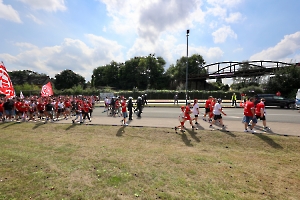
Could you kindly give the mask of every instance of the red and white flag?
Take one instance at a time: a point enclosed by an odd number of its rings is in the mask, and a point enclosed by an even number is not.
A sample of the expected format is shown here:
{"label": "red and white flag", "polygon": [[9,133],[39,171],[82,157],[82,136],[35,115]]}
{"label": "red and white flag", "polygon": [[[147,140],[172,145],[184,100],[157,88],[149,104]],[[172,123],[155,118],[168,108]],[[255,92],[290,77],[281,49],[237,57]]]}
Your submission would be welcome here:
{"label": "red and white flag", "polygon": [[53,92],[51,82],[48,82],[47,84],[42,87],[41,94],[42,97],[52,96],[53,94]]}
{"label": "red and white flag", "polygon": [[7,98],[11,98],[15,96],[15,92],[10,78],[5,66],[3,62],[0,62],[0,94],[5,94]]}

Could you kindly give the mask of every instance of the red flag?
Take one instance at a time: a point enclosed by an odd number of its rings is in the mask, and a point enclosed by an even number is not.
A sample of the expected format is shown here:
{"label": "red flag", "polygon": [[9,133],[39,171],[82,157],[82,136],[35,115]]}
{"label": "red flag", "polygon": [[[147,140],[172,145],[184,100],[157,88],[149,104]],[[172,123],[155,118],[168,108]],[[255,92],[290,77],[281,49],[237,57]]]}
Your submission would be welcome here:
{"label": "red flag", "polygon": [[0,94],[5,94],[7,98],[10,98],[15,96],[15,92],[10,78],[5,66],[3,62],[0,62]]}
{"label": "red flag", "polygon": [[47,84],[42,87],[41,94],[42,97],[50,96],[54,95],[53,94],[52,86],[50,82],[47,83]]}

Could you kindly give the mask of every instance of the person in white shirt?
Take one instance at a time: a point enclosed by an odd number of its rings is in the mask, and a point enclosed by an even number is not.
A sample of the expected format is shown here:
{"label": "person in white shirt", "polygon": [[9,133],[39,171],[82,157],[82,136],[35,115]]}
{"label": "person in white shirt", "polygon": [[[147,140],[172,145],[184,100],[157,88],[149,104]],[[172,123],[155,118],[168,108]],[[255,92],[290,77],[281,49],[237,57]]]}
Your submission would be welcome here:
{"label": "person in white shirt", "polygon": [[193,120],[195,120],[195,124],[199,124],[198,123],[197,119],[198,121],[199,110],[198,99],[194,99],[194,102],[192,111],[194,116]]}
{"label": "person in white shirt", "polygon": [[176,132],[178,128],[180,131],[185,132],[184,128],[185,118],[185,106],[181,106],[181,111],[178,118],[180,122],[180,125],[179,126],[175,126],[175,130]]}
{"label": "person in white shirt", "polygon": [[221,102],[223,101],[220,99],[218,99],[216,104],[214,105],[213,112],[214,116],[213,120],[212,120],[210,125],[209,128],[213,128],[213,124],[218,120],[220,124],[221,124],[223,129],[225,128],[225,125],[223,124],[222,115],[223,113],[226,117],[226,112],[225,114],[222,110]]}

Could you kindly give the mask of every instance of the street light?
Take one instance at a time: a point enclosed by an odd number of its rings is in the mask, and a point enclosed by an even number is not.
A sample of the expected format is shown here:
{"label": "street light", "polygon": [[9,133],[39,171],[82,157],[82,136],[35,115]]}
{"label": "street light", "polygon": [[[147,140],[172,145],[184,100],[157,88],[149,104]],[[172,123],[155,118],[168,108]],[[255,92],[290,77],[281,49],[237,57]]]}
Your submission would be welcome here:
{"label": "street light", "polygon": [[186,83],[185,87],[186,93],[186,106],[188,102],[187,103],[188,99],[188,90],[187,92],[188,88],[188,42],[189,30],[186,31],[187,43],[187,59],[186,74]]}

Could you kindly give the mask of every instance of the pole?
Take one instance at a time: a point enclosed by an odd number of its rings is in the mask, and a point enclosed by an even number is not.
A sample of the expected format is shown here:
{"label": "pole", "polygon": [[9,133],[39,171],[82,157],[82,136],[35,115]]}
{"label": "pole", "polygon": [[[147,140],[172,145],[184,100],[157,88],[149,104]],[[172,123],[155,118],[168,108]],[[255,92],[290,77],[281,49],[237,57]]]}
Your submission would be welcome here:
{"label": "pole", "polygon": [[186,68],[186,83],[185,87],[186,99],[186,106],[188,103],[188,41],[189,31],[188,29],[186,33],[187,41],[187,58],[186,63],[187,61]]}

